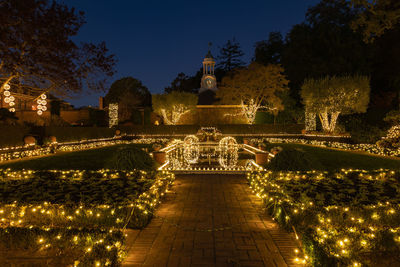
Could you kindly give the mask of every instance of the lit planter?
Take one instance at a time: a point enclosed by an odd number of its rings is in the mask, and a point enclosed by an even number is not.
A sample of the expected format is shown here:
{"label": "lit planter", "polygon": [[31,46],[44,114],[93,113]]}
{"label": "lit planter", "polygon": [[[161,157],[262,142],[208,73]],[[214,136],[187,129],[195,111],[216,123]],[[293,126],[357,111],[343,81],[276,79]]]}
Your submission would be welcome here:
{"label": "lit planter", "polygon": [[264,165],[268,163],[268,153],[260,152],[256,152],[255,154],[256,160],[256,164],[260,165]]}

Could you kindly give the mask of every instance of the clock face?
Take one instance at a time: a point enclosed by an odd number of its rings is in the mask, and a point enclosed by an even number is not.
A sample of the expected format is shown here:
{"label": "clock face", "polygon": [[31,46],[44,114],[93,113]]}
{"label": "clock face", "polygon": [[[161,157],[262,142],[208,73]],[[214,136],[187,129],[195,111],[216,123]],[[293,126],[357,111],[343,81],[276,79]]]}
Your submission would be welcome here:
{"label": "clock face", "polygon": [[211,78],[206,78],[205,80],[205,84],[207,88],[213,88],[214,86],[214,80]]}

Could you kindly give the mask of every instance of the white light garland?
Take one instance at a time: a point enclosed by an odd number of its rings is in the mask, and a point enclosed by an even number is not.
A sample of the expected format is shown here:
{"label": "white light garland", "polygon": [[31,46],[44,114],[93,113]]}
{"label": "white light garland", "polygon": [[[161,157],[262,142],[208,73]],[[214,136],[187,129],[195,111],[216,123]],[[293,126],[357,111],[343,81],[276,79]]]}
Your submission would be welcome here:
{"label": "white light garland", "polygon": [[15,97],[11,95],[10,89],[11,89],[10,85],[9,84],[5,84],[3,88],[4,88],[3,95],[4,93],[5,99],[4,97],[4,102],[9,105],[10,108],[9,109],[10,112],[15,112],[15,108],[13,107],[15,104]]}
{"label": "white light garland", "polygon": [[46,94],[43,93],[37,100],[37,113],[39,116],[43,114],[43,112],[47,110],[47,103],[46,98],[47,98]]}
{"label": "white light garland", "polygon": [[219,161],[220,165],[227,169],[235,167],[237,165],[238,157],[238,145],[235,138],[231,137],[223,137],[219,143],[219,150],[220,154],[219,157]]}

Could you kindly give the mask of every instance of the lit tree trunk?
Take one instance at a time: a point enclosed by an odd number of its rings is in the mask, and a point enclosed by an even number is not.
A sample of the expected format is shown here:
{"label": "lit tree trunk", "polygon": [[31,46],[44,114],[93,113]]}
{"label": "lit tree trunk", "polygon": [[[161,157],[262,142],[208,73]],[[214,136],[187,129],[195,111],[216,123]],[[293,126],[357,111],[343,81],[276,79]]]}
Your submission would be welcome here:
{"label": "lit tree trunk", "polygon": [[246,105],[242,100],[241,103],[242,111],[245,116],[246,120],[248,124],[253,124],[254,122],[257,111],[259,108],[259,106],[255,104],[253,100],[252,99],[248,105]]}
{"label": "lit tree trunk", "polygon": [[322,125],[322,127],[325,132],[329,132],[329,123],[328,112],[326,111],[327,112],[323,112],[319,113],[319,117]]}
{"label": "lit tree trunk", "polygon": [[165,109],[162,109],[161,111],[163,119],[164,119],[164,123],[167,125],[171,125],[172,123],[168,117],[167,113]]}
{"label": "lit tree trunk", "polygon": [[177,105],[179,106],[174,106],[171,112],[171,116],[168,116],[167,111],[164,109],[161,110],[162,115],[164,120],[164,123],[168,125],[176,125],[179,121],[183,115],[191,111],[190,109],[186,109],[183,105]]}
{"label": "lit tree trunk", "polygon": [[329,126],[330,132],[333,133],[335,129],[338,117],[340,113],[341,112],[335,112],[331,113],[331,118]]}
{"label": "lit tree trunk", "polygon": [[330,113],[330,121],[329,118],[329,113],[327,112],[323,112],[318,114],[321,121],[322,127],[324,131],[324,132],[333,133],[335,129],[338,117],[340,113],[341,112],[336,112]]}

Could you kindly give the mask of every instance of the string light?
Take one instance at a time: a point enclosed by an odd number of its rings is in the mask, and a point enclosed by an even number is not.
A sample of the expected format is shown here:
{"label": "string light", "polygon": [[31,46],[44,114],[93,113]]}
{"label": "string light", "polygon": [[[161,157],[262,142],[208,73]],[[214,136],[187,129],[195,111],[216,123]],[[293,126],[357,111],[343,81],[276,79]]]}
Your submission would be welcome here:
{"label": "string light", "polygon": [[110,103],[109,106],[109,127],[117,126],[118,124],[118,112],[119,106],[118,108],[118,103]]}
{"label": "string light", "polygon": [[[400,174],[397,172],[386,170],[369,171],[349,169],[344,169],[334,175],[330,175],[326,172],[315,171],[303,172],[274,172],[268,171],[264,173],[256,172],[246,174],[252,191],[265,202],[274,219],[288,228],[292,228],[297,236],[307,235],[307,238],[319,243],[320,251],[315,251],[316,247],[312,248],[307,247],[313,245],[309,241],[303,244],[303,250],[312,254],[304,256],[312,262],[314,256],[324,254],[328,257],[333,256],[343,265],[362,266],[363,262],[359,262],[361,254],[377,253],[371,250],[373,243],[378,242],[379,232],[390,231],[393,235],[393,240],[400,245],[400,218],[398,214],[400,210],[400,204],[391,204],[391,201],[398,203],[399,200],[383,193],[385,188],[390,185],[396,192],[400,192],[400,185],[397,178]],[[377,198],[376,204],[361,204],[359,199],[368,198],[364,193],[360,193],[350,199],[345,188],[349,188],[357,192],[367,192]],[[374,195],[374,191],[382,193]],[[301,197],[297,195],[300,189]],[[315,199],[307,202],[306,199]],[[332,192],[343,192],[338,194]]]}
{"label": "string light", "polygon": [[[113,205],[104,205],[80,204],[74,207],[70,205],[54,204],[47,202],[40,204],[26,204],[15,201],[11,204],[0,204],[0,212],[3,218],[0,230],[3,236],[10,233],[14,236],[20,234],[29,238],[36,236],[35,240],[39,250],[44,250],[50,247],[57,248],[63,248],[67,247],[74,250],[79,259],[74,260],[76,266],[96,265],[103,265],[108,262],[109,266],[117,257],[120,264],[125,253],[123,228],[124,230],[130,221],[136,222],[141,220],[147,222],[160,202],[162,197],[174,180],[174,175],[163,170],[155,175],[151,186],[130,203]],[[91,175],[100,175],[106,179],[115,179],[122,173],[129,179],[142,179],[149,174],[144,171],[118,171],[100,170],[98,171],[90,171]],[[1,170],[1,176],[8,180],[19,180],[34,179],[40,172],[29,170],[16,171],[6,170]],[[54,176],[64,180],[69,179],[77,180],[84,178],[87,171],[67,170],[53,170]],[[101,258],[94,259],[93,256],[81,256],[79,252],[91,254],[102,250],[106,252],[100,252]],[[87,216],[94,213],[102,214],[95,219]],[[133,175],[140,175],[142,178],[133,178]],[[88,227],[96,229],[87,231]],[[9,231],[12,226],[16,230]],[[27,229],[32,233],[26,234]]]}

